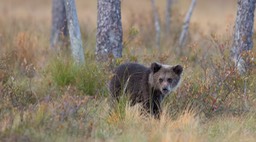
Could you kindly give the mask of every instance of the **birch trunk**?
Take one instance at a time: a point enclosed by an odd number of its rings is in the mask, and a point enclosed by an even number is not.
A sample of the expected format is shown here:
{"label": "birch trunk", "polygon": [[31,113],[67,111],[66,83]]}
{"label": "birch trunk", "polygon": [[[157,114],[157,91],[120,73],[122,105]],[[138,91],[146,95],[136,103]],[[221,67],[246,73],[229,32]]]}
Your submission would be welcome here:
{"label": "birch trunk", "polygon": [[156,35],[155,37],[156,43],[157,48],[160,48],[161,32],[160,21],[156,6],[155,0],[151,0],[152,9],[154,18],[154,22]]}
{"label": "birch trunk", "polygon": [[184,46],[186,41],[189,28],[189,25],[193,11],[196,5],[196,0],[192,0],[191,4],[184,20],[182,31],[179,39],[179,46],[182,47]]}
{"label": "birch trunk", "polygon": [[123,35],[121,19],[121,0],[98,0],[98,12],[97,25],[96,46],[96,59],[99,61],[106,61],[110,58],[121,58],[122,56],[122,41]]}
{"label": "birch trunk", "polygon": [[64,45],[66,41],[65,40],[68,35],[68,30],[67,26],[66,13],[65,9],[64,0],[52,0],[52,26],[50,43],[50,47],[53,48],[57,46],[61,46]]}
{"label": "birch trunk", "polygon": [[166,31],[168,35],[170,32],[171,17],[171,10],[172,0],[166,0],[166,16],[165,14],[166,18],[165,17],[166,21]]}
{"label": "birch trunk", "polygon": [[76,63],[80,64],[84,64],[85,61],[84,56],[84,50],[82,46],[82,41],[81,36],[79,23],[76,10],[75,1],[73,0],[63,0],[65,1],[65,5],[67,20],[69,32],[69,36],[71,44],[71,47],[72,55]]}
{"label": "birch trunk", "polygon": [[[241,56],[242,51],[251,50],[253,47],[253,42],[252,38],[253,32],[254,19],[254,15],[256,0],[238,0],[238,5],[236,21],[235,26],[234,37],[233,42],[233,46],[231,50],[231,57],[235,63],[236,67],[240,74],[242,74],[246,73],[247,69],[247,65],[243,58]],[[248,102],[247,91],[246,78],[244,81],[244,92],[243,96],[244,106],[245,110],[249,110],[249,106]]]}
{"label": "birch trunk", "polygon": [[241,55],[242,51],[249,50],[251,50],[253,46],[253,42],[252,37],[253,33],[254,17],[255,6],[256,0],[238,0],[238,5],[236,21],[235,26],[234,36],[233,43],[233,47],[231,50],[231,57],[235,63],[236,66],[240,74],[242,74],[246,72],[246,65],[245,61],[241,58]]}

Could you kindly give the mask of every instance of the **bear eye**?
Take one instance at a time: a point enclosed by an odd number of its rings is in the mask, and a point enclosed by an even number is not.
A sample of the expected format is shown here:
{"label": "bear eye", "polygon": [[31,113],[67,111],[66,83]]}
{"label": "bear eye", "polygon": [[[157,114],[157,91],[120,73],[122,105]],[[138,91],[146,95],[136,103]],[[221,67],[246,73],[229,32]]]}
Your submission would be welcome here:
{"label": "bear eye", "polygon": [[159,82],[162,83],[163,81],[163,79],[161,78],[159,78]]}
{"label": "bear eye", "polygon": [[168,78],[167,81],[170,83],[172,83],[173,79],[172,78]]}

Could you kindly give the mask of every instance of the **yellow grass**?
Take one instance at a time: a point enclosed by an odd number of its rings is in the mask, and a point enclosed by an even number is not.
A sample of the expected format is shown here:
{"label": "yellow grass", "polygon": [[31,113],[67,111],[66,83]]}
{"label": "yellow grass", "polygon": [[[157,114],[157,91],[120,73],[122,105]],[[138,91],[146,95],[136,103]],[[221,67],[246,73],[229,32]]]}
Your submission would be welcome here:
{"label": "yellow grass", "polygon": [[[183,142],[228,141],[256,141],[256,117],[255,113],[256,107],[255,87],[256,83],[255,69],[255,50],[245,55],[254,58],[252,62],[254,67],[248,76],[240,76],[232,69],[232,63],[229,59],[229,50],[232,44],[232,31],[236,13],[236,1],[222,0],[199,0],[191,22],[188,43],[184,49],[183,55],[179,55],[179,50],[176,45],[183,19],[189,5],[189,0],[176,0],[172,9],[171,36],[166,36],[162,33],[160,50],[154,48],[154,24],[152,20],[152,14],[150,0],[122,0],[122,17],[124,33],[124,42],[128,43],[124,49],[123,58],[116,61],[113,66],[128,61],[135,61],[148,65],[153,61],[157,61],[168,64],[180,64],[184,66],[183,82],[178,90],[165,99],[163,112],[159,120],[141,113],[141,105],[130,107],[127,102],[120,104],[120,108],[110,107],[109,102],[108,81],[111,76],[110,69],[106,66],[96,62],[94,57],[97,11],[97,0],[76,0],[77,8],[83,39],[87,64],[80,69],[74,67],[69,56],[69,52],[60,50],[57,54],[49,49],[51,22],[51,0],[0,0],[0,124],[0,141],[88,141],[99,142],[103,141],[162,142]],[[242,98],[244,91],[244,81],[247,81],[247,92],[250,111],[244,111]],[[162,26],[164,28],[165,0],[158,0],[157,4],[161,19]],[[35,70],[35,74],[32,78],[26,74],[31,66]]]}

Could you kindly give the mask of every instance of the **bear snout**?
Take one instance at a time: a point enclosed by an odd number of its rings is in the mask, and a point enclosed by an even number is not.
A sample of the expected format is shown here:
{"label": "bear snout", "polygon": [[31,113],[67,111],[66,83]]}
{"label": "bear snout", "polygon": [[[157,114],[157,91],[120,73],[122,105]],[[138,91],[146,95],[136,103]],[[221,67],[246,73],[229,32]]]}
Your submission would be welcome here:
{"label": "bear snout", "polygon": [[163,87],[162,89],[162,93],[165,94],[169,93],[170,89],[167,87]]}

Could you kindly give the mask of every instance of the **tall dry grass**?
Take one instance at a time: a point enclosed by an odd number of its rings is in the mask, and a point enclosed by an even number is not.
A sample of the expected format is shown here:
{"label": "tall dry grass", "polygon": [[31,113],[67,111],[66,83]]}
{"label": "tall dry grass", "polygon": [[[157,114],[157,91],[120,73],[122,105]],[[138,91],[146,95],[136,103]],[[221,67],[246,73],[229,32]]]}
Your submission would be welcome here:
{"label": "tall dry grass", "polygon": [[[163,29],[161,37],[161,50],[154,49],[154,30],[150,2],[143,0],[139,1],[129,0],[122,3],[123,12],[122,17],[124,33],[124,48],[123,57],[110,65],[97,63],[94,57],[96,26],[96,0],[77,1],[78,12],[85,49],[86,65],[80,68],[73,64],[69,51],[65,49],[57,51],[49,50],[49,42],[51,22],[51,1],[27,0],[20,1],[16,0],[4,1],[0,0],[0,12],[5,14],[0,15],[0,126],[0,141],[252,141],[256,141],[255,92],[256,77],[255,72],[255,49],[251,52],[243,54],[251,65],[250,71],[244,77],[238,74],[229,58],[229,51],[232,45],[232,26],[235,16],[235,2],[227,1],[221,1],[199,0],[197,9],[193,16],[187,44],[180,55],[180,49],[176,46],[183,20],[189,1],[176,1],[173,6],[171,28],[171,34],[166,36]],[[164,110],[159,121],[150,116],[142,115],[140,104],[130,108],[126,99],[116,107],[109,106],[108,80],[111,76],[111,68],[126,61],[140,62],[148,66],[151,62],[156,61],[167,64],[181,64],[185,67],[181,87],[165,99],[163,104]],[[158,4],[162,27],[164,27],[164,15],[165,1],[161,0]],[[244,108],[244,92],[247,96],[249,111]],[[214,8],[218,9],[217,13]]]}

